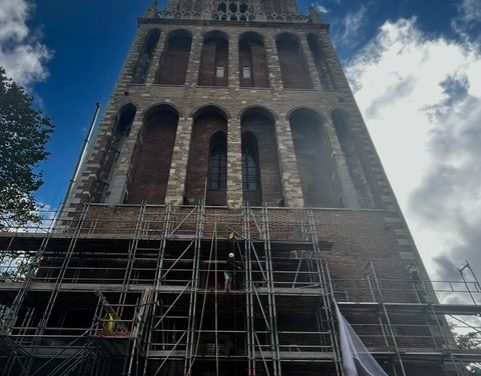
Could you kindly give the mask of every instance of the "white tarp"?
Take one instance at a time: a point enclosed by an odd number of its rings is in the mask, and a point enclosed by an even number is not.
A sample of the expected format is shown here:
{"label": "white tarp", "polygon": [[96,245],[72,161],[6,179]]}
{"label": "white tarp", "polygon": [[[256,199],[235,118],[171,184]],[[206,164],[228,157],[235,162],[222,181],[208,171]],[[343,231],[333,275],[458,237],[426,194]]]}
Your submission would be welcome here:
{"label": "white tarp", "polygon": [[336,306],[340,337],[340,342],[343,361],[343,365],[345,376],[389,376],[381,367],[370,353],[354,330],[341,313],[338,307]]}

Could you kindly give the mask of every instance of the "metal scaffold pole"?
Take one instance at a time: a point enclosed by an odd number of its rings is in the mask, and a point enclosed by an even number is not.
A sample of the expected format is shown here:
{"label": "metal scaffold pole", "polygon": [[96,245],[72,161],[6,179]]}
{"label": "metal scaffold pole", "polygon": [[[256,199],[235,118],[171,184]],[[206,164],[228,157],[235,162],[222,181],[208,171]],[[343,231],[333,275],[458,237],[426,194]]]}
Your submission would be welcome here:
{"label": "metal scaffold pole", "polygon": [[242,221],[244,242],[245,258],[245,266],[246,310],[246,320],[247,342],[248,372],[249,376],[256,376],[255,331],[254,317],[253,284],[252,267],[251,244],[250,219],[250,207],[247,205],[242,208],[242,214],[243,218]]}
{"label": "metal scaffold pole", "polygon": [[273,360],[273,375],[278,376],[282,375],[281,366],[279,344],[277,325],[277,314],[274,284],[274,279],[272,262],[271,245],[269,222],[269,215],[267,207],[262,207],[262,236],[264,244],[264,248],[266,269],[269,312],[269,320],[271,344],[271,348]]}
{"label": "metal scaffold pole", "polygon": [[[341,363],[341,355],[335,321],[335,311],[333,305],[335,303],[335,299],[331,281],[330,274],[328,269],[327,262],[321,261],[315,257],[315,267],[317,270],[318,276],[322,291],[322,306],[320,310],[324,315],[329,330],[330,342],[334,356],[334,362],[337,375],[344,375]],[[320,255],[321,252],[314,214],[312,209],[308,209],[307,211],[309,231],[308,237],[311,242],[313,255]]]}
{"label": "metal scaffold pole", "polygon": [[195,357],[196,327],[197,303],[197,294],[199,286],[199,281],[200,257],[203,234],[203,230],[205,214],[205,204],[197,205],[196,212],[196,227],[195,232],[194,253],[191,283],[191,289],[189,303],[189,312],[187,332],[186,349],[184,370],[185,376],[190,376],[192,373],[192,368]]}

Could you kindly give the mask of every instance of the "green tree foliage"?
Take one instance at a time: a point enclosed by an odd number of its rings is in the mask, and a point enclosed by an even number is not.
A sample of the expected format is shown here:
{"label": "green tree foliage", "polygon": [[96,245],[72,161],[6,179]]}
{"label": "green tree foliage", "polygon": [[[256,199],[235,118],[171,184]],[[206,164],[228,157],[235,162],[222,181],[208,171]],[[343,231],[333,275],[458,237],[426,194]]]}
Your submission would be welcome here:
{"label": "green tree foliage", "polygon": [[0,66],[0,228],[4,228],[13,222],[22,225],[30,221],[39,221],[35,200],[33,195],[43,183],[42,172],[38,170],[38,164],[47,158],[46,145],[53,130],[53,125],[50,119],[43,116],[42,112],[34,108],[33,97],[28,94],[25,89],[7,77],[4,69]]}

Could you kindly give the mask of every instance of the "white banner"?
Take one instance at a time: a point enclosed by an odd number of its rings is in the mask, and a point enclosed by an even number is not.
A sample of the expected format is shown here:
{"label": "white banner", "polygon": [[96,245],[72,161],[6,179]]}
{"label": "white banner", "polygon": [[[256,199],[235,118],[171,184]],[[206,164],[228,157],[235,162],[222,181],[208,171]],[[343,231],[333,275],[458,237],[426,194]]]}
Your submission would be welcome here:
{"label": "white banner", "polygon": [[370,353],[354,330],[341,313],[338,307],[336,306],[340,337],[340,342],[343,361],[343,365],[345,376],[388,376]]}

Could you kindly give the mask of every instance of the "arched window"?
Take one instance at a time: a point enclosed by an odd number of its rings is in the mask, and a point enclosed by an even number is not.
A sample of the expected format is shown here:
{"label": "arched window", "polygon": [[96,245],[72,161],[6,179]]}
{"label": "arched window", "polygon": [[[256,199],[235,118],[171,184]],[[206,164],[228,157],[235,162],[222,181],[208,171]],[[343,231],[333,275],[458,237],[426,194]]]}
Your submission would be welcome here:
{"label": "arched window", "polygon": [[306,207],[322,207],[327,208],[342,207],[341,188],[337,178],[335,161],[332,155],[332,148],[321,118],[313,111],[306,109],[300,109],[293,112],[289,118],[294,148],[304,201]]}
{"label": "arched window", "polygon": [[310,89],[313,87],[304,53],[298,40],[294,35],[287,33],[283,33],[277,37],[276,42],[284,88]]}
{"label": "arched window", "polygon": [[214,31],[207,34],[204,38],[202,50],[198,84],[204,86],[228,86],[228,80],[229,46],[227,36],[223,33]]}
{"label": "arched window", "polygon": [[359,204],[364,208],[374,208],[375,205],[369,183],[364,169],[364,165],[361,158],[357,144],[351,129],[351,126],[347,120],[347,115],[343,112],[339,110],[335,110],[332,114],[332,118],[336,133],[341,146],[346,163],[348,167],[350,176],[358,194]]}
{"label": "arched window", "polygon": [[189,33],[185,31],[176,31],[171,33],[167,41],[165,49],[162,55],[156,82],[161,84],[182,85],[185,83],[187,69],[189,61],[192,39]]}
{"label": "arched window", "polygon": [[246,110],[241,117],[241,125],[242,139],[241,143],[242,155],[242,163],[243,167],[242,171],[244,200],[251,205],[259,205],[263,202],[270,206],[284,206],[281,176],[280,172],[276,134],[275,120],[272,114],[265,109],[256,107]]}
{"label": "arched window", "polygon": [[227,186],[227,153],[226,136],[222,132],[218,132],[213,136],[211,140],[209,164],[208,185],[208,190],[226,190]]}
{"label": "arched window", "polygon": [[148,71],[151,64],[153,55],[159,39],[160,35],[160,29],[151,29],[145,38],[143,46],[136,64],[133,71],[133,83],[138,84],[142,84],[146,82]]}
{"label": "arched window", "polygon": [[204,201],[207,205],[222,206],[226,205],[227,194],[227,115],[220,108],[213,106],[207,106],[198,110],[193,117],[192,133],[189,151],[189,158],[186,181],[184,199],[184,204],[198,204]]}
{"label": "arched window", "polygon": [[324,89],[335,89],[334,81],[330,72],[326,58],[326,54],[322,52],[322,47],[318,37],[310,33],[307,38],[309,47],[318,73],[321,84]]}
{"label": "arched window", "polygon": [[240,87],[268,87],[268,79],[267,64],[263,40],[261,36],[255,33],[248,33],[240,37],[239,44],[239,61],[240,83]]}

